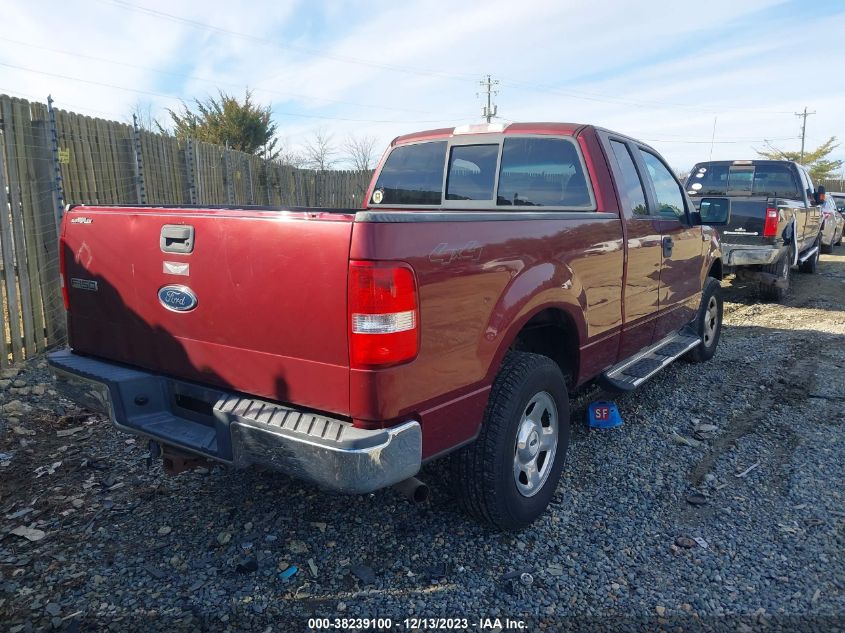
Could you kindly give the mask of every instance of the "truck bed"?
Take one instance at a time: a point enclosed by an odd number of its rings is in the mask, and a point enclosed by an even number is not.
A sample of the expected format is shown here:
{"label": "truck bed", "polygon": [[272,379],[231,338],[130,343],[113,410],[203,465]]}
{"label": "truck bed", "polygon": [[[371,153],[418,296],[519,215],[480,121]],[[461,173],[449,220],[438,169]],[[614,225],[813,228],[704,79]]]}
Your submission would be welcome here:
{"label": "truck bed", "polygon": [[[345,292],[315,292],[319,287],[345,288],[354,210],[337,209],[184,207],[78,206],[69,210],[61,241],[61,261],[66,270],[70,345],[76,352],[279,401],[297,401],[300,405],[344,415],[350,410]],[[194,233],[190,253],[167,252],[179,246],[180,234],[192,227]],[[173,227],[174,244],[165,245],[164,227]],[[178,301],[189,302],[192,294],[197,305],[185,311]],[[164,301],[177,300],[176,306],[165,305],[158,293],[166,288]]]}

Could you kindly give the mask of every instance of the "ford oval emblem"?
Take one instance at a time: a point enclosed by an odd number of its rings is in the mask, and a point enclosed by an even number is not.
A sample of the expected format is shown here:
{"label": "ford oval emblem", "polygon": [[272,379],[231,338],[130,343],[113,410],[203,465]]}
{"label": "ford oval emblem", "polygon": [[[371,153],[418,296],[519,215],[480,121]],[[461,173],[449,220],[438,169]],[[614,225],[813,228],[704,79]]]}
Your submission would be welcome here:
{"label": "ford oval emblem", "polygon": [[182,285],[168,285],[161,288],[158,292],[158,297],[161,304],[168,310],[179,312],[185,312],[193,310],[197,305],[198,302],[196,296],[190,288]]}

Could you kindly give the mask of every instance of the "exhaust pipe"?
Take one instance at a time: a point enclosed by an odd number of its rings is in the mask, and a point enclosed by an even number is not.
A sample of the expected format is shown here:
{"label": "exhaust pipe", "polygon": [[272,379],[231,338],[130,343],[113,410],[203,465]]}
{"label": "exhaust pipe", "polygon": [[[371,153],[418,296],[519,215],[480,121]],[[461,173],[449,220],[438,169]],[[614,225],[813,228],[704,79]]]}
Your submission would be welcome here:
{"label": "exhaust pipe", "polygon": [[423,503],[430,499],[430,489],[426,484],[414,477],[410,477],[393,485],[392,488],[414,503]]}

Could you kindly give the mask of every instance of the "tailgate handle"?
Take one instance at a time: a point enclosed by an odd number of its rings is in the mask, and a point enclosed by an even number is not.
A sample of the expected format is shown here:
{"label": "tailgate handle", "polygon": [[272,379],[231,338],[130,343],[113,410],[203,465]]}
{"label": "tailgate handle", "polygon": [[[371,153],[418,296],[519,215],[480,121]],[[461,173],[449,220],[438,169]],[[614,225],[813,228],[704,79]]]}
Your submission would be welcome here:
{"label": "tailgate handle", "polygon": [[194,227],[189,225],[164,225],[161,230],[160,241],[160,247],[162,252],[179,253],[191,253],[194,245]]}

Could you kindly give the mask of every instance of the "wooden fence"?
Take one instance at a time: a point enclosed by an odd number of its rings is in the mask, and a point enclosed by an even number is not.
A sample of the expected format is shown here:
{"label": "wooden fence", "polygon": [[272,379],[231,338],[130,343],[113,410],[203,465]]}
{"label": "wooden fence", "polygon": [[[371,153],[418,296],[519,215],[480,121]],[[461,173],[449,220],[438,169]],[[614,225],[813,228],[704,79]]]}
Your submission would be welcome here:
{"label": "wooden fence", "polygon": [[826,191],[837,192],[845,192],[845,178],[834,178],[822,180],[820,184],[825,187]]}
{"label": "wooden fence", "polygon": [[58,229],[61,204],[182,204],[359,207],[372,172],[318,171],[296,168],[204,142],[178,140],[171,137],[136,130],[133,126],[54,109],[54,125],[47,105],[0,95],[0,301],[0,368],[66,342],[65,314],[62,303],[58,266]]}

